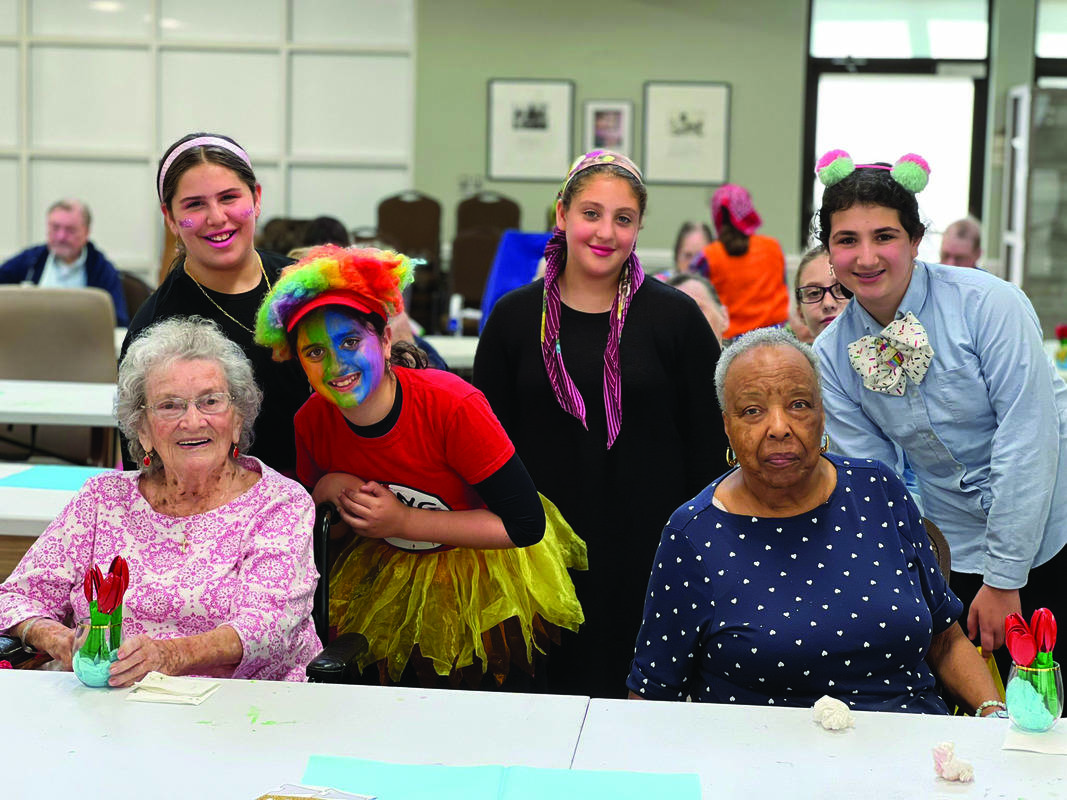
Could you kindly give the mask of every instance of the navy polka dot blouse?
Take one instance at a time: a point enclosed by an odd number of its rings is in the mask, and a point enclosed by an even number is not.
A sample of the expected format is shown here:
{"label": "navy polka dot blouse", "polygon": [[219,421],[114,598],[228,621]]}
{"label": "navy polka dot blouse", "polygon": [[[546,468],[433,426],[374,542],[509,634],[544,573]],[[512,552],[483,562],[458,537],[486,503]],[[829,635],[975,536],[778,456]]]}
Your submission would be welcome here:
{"label": "navy polka dot blouse", "polygon": [[946,630],[962,613],[962,603],[952,594],[938,568],[918,512],[900,479],[881,462],[828,456],[838,472],[837,486],[828,501],[805,514],[787,518],[760,518],[724,512],[711,503],[718,480],[674,513],[663,533],[651,575],[642,624],[627,685],[634,692],[651,699],[692,699],[696,701],[809,707],[822,695],[834,696],[856,709],[948,713],[925,659],[932,635]]}

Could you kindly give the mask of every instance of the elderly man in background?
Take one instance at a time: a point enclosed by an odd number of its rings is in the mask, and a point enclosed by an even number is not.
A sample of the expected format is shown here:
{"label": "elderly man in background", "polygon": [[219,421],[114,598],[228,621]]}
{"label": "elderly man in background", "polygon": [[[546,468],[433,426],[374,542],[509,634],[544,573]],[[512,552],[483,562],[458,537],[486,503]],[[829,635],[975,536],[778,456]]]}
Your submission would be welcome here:
{"label": "elderly man in background", "polygon": [[943,234],[940,251],[940,263],[951,266],[968,267],[972,268],[977,266],[978,261],[982,254],[981,245],[981,230],[979,221],[972,217],[966,217],[950,224]]}
{"label": "elderly man in background", "polygon": [[47,214],[47,243],[26,249],[0,265],[0,283],[20,283],[28,281],[44,287],[64,287],[68,288],[93,287],[107,291],[112,296],[117,326],[126,326],[129,320],[120,277],[115,267],[89,240],[91,216],[89,208],[82,202],[72,199],[63,199],[51,204]]}

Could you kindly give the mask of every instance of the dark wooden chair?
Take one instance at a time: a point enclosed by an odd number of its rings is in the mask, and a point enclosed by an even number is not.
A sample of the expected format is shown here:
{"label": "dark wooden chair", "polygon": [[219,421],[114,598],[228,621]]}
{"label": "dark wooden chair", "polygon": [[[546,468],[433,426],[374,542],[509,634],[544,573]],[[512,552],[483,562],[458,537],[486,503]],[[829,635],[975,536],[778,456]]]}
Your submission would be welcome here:
{"label": "dark wooden chair", "polygon": [[499,231],[520,228],[521,212],[519,204],[512,199],[494,192],[481,192],[461,201],[457,207],[456,236],[468,231],[476,230]]}
{"label": "dark wooden chair", "polygon": [[134,273],[124,270],[119,272],[124,296],[126,302],[128,317],[132,320],[137,311],[152,293],[153,289],[142,279]]}
{"label": "dark wooden chair", "polygon": [[409,315],[430,331],[438,331],[440,315],[446,301],[446,288],[440,265],[441,225],[441,204],[436,200],[418,191],[408,191],[382,199],[378,206],[377,237],[408,257],[423,259],[427,264],[416,271],[408,309]]}

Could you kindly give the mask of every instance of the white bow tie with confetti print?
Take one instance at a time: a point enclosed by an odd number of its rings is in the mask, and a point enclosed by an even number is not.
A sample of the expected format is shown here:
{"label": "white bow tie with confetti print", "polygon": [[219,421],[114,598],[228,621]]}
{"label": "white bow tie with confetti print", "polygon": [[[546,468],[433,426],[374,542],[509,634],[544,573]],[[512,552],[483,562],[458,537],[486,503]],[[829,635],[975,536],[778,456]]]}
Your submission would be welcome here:
{"label": "white bow tie with confetti print", "polygon": [[921,383],[929,367],[934,354],[924,327],[912,313],[908,312],[903,318],[893,321],[882,330],[879,336],[865,336],[851,343],[848,348],[850,363],[862,379],[864,386],[870,390],[898,396],[902,396],[905,392],[909,378],[916,384]]}

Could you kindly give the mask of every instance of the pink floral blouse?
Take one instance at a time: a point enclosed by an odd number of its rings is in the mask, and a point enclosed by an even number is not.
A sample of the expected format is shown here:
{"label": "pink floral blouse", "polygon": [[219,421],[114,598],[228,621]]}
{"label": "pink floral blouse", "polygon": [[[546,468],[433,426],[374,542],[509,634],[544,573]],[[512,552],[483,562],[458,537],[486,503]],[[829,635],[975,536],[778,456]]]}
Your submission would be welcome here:
{"label": "pink floral blouse", "polygon": [[243,658],[231,677],[304,681],[306,664],[322,649],[309,615],[318,574],[314,565],[312,538],[314,510],[310,496],[301,486],[253,458],[241,457],[242,465],[262,475],[254,486],[229,503],[211,511],[186,517],[171,517],[154,511],[138,489],[139,472],[107,472],[90,478],[26,554],[9,578],[0,587],[0,631],[9,629],[31,616],[46,616],[66,623],[89,614],[82,578],[93,563],[106,572],[115,554],[127,559],[131,579],[124,600],[124,637],[143,634],[162,639],[205,633],[225,624],[236,630],[243,647]]}

